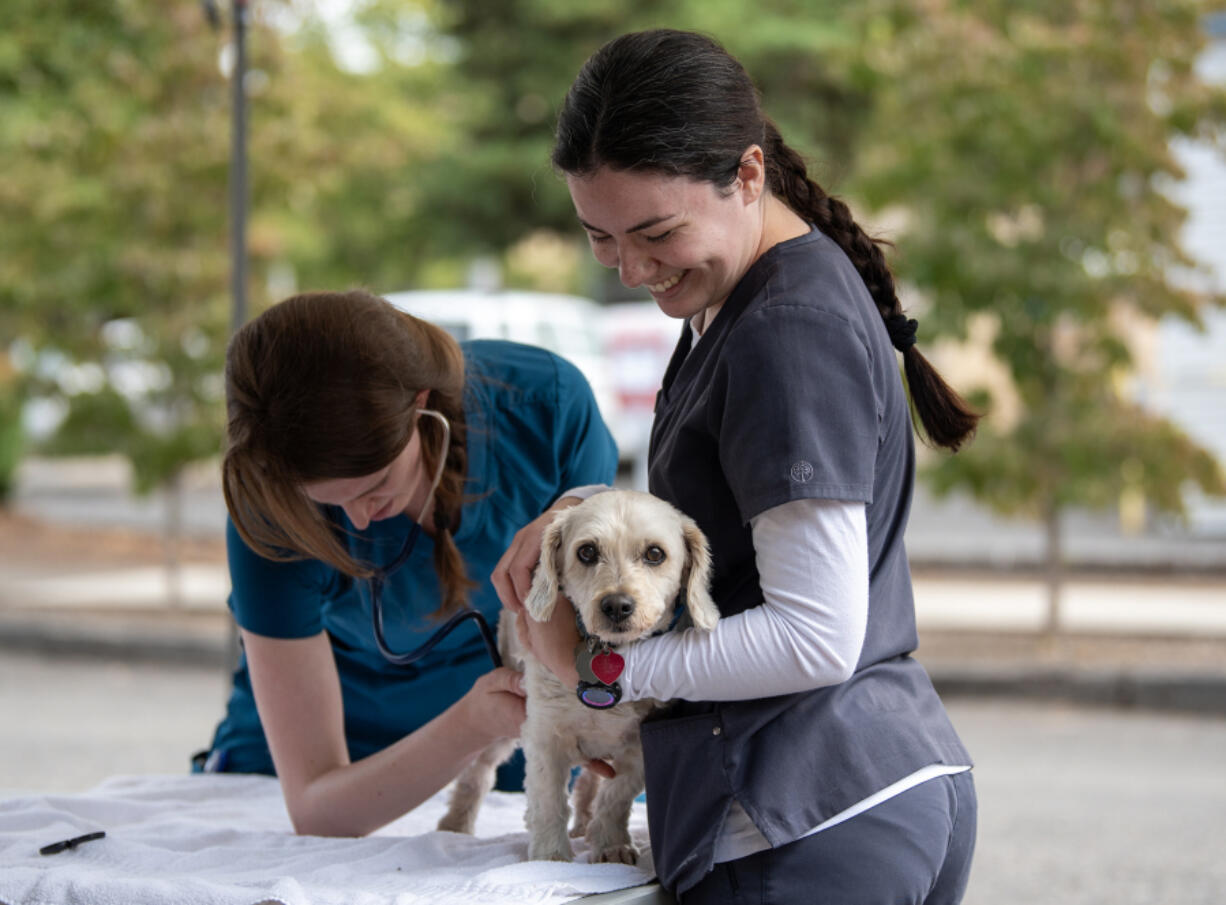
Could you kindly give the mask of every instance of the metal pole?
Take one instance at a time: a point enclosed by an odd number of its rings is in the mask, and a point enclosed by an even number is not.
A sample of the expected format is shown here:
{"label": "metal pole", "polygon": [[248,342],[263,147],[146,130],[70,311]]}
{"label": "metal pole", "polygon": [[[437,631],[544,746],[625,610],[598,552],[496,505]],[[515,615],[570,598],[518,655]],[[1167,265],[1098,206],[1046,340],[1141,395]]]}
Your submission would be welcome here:
{"label": "metal pole", "polygon": [[[246,133],[247,129],[245,78],[247,68],[246,49],[247,0],[232,0],[232,19],[234,31],[234,64],[232,72],[232,135],[230,177],[232,332],[236,331],[247,321],[247,253],[246,230],[248,198]],[[228,624],[224,670],[227,676],[238,665],[241,655],[241,645],[236,625],[232,621]]]}
{"label": "metal pole", "polygon": [[231,240],[232,327],[235,331],[244,324],[247,318],[247,299],[246,294],[247,262],[246,226],[248,197],[246,147],[247,116],[246,105],[245,80],[247,66],[246,51],[247,0],[233,0],[232,6],[234,34],[234,64],[232,72],[232,138],[230,176]]}

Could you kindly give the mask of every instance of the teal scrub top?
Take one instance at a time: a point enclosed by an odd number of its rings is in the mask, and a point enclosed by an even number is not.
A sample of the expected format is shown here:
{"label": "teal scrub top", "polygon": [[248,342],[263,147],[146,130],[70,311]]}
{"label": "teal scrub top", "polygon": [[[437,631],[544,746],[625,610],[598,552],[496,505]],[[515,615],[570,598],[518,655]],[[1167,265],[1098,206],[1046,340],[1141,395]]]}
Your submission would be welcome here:
{"label": "teal scrub top", "polygon": [[[544,511],[569,487],[613,482],[619,456],[586,380],[574,365],[542,349],[501,341],[481,340],[462,343],[466,364],[465,411],[467,428],[468,480],[460,527],[454,538],[471,579],[479,583],[471,593],[471,603],[495,628],[501,605],[489,577],[517,531]],[[343,695],[345,729],[351,760],[358,760],[389,745],[428,722],[461,697],[492,665],[474,622],[466,620],[419,662],[407,667],[394,666],[380,654],[374,642],[369,585],[318,561],[274,562],[254,554],[228,522],[227,545],[232,592],[228,602],[238,625],[251,633],[278,638],[304,638],[327,632],[334,652]],[[407,563],[389,577],[383,588],[384,627],[389,645],[396,652],[412,650],[426,640],[440,622],[428,618],[439,606],[439,587],[432,560],[433,539],[422,533]],[[207,769],[231,772],[274,773],[272,761],[255,706],[245,659],[239,659],[225,716],[216,730]],[[358,532],[339,507],[328,507],[356,559],[389,565],[401,549],[413,523],[403,515],[373,523]]]}

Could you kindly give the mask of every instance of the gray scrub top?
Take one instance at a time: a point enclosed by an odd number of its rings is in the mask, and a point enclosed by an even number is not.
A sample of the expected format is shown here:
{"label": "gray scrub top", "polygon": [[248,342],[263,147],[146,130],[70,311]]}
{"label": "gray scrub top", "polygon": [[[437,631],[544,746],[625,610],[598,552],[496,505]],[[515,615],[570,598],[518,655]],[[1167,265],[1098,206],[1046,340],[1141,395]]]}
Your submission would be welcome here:
{"label": "gray scrub top", "polygon": [[864,502],[866,508],[870,585],[867,633],[856,673],[840,685],[766,699],[729,702],[678,702],[643,726],[650,833],[656,870],[665,886],[683,893],[712,868],[714,844],[734,797],[773,846],[784,845],[851,805],[929,764],[971,764],[924,669],[909,656],[918,644],[909,570],[903,540],[913,487],[914,449],[908,400],[882,319],[855,267],[835,243],[817,230],[771,248],[744,275],[695,348],[685,330],[664,378],[651,439],[649,489],[693,517],[712,544],[714,598],[726,617],[762,603],[749,521],[758,513],[794,499],[817,498]]}

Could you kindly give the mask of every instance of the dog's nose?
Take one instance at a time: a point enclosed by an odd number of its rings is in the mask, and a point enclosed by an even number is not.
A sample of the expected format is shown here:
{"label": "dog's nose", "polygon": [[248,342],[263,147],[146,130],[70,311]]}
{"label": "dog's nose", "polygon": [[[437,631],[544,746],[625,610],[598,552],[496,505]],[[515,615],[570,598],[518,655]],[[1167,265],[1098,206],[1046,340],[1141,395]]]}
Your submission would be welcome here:
{"label": "dog's nose", "polygon": [[613,593],[602,598],[600,602],[600,609],[612,623],[620,623],[626,620],[632,613],[634,609],[634,601],[630,596],[624,593]]}

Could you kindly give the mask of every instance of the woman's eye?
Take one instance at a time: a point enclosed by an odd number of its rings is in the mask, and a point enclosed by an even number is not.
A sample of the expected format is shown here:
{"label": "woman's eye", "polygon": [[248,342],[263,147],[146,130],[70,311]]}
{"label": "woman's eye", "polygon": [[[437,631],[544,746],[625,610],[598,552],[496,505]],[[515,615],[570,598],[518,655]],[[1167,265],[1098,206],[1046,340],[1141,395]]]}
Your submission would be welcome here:
{"label": "woman's eye", "polygon": [[665,552],[658,546],[653,545],[648,547],[644,554],[644,560],[650,565],[658,565],[664,561],[666,557]]}
{"label": "woman's eye", "polygon": [[611,237],[607,235],[601,235],[588,233],[589,240],[593,243],[604,243],[610,241]]}
{"label": "woman's eye", "polygon": [[577,550],[577,557],[579,561],[586,565],[590,565],[594,564],[598,561],[599,557],[598,551],[595,545],[588,543],[580,546]]}
{"label": "woman's eye", "polygon": [[671,229],[663,233],[653,236],[645,236],[646,240],[651,243],[657,243],[662,242],[670,238],[674,231]]}

